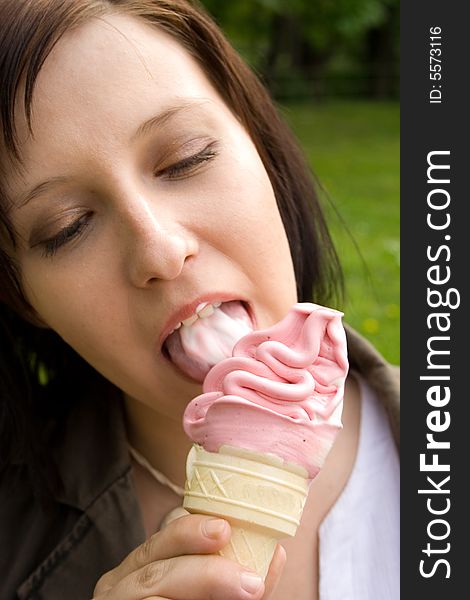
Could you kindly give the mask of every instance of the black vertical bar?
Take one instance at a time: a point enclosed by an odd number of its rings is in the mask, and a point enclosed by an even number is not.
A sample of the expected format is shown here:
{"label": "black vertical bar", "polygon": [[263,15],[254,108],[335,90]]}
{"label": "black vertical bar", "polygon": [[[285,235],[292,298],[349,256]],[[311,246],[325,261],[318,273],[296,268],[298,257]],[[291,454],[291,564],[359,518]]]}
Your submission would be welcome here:
{"label": "black vertical bar", "polygon": [[[470,430],[468,422],[470,395],[467,382],[470,371],[468,300],[470,272],[470,220],[467,216],[470,197],[467,181],[470,174],[470,114],[468,94],[470,24],[464,14],[466,2],[428,0],[424,2],[401,2],[401,222],[402,386],[401,587],[403,599],[423,598],[427,600],[468,597],[470,522],[470,467]],[[430,163],[450,168],[433,168],[428,172]]]}

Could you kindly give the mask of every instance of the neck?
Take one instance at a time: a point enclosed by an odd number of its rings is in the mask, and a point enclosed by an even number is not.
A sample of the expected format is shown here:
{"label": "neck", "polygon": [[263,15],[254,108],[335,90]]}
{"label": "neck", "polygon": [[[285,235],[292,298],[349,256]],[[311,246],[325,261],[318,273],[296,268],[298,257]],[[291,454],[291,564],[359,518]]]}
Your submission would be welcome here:
{"label": "neck", "polygon": [[130,444],[156,469],[162,473],[175,484],[184,487],[186,458],[192,443],[186,436],[182,427],[181,417],[173,418],[157,413],[153,409],[126,395],[125,406],[128,438]]}

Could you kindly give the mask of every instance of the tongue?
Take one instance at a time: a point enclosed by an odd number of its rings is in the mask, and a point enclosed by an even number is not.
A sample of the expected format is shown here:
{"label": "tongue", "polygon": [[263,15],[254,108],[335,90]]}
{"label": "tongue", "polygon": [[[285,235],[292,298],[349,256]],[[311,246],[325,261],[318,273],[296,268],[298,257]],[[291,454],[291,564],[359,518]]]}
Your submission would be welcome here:
{"label": "tongue", "polygon": [[252,331],[251,321],[242,303],[238,301],[233,301],[222,304],[219,308],[215,308],[214,313],[208,317],[198,318],[196,322],[189,326],[182,326],[168,337],[165,344],[171,359],[183,372],[201,383],[211,367],[220,361],[232,355],[233,347],[240,338]]}

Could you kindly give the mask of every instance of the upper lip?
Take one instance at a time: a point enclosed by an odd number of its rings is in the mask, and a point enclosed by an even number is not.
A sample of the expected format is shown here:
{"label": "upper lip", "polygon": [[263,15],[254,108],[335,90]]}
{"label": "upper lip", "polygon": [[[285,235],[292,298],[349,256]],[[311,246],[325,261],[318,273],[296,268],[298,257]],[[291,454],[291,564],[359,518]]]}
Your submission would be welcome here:
{"label": "upper lip", "polygon": [[162,348],[163,345],[168,336],[172,333],[179,323],[195,314],[197,307],[202,303],[212,304],[218,302],[222,302],[239,301],[243,303],[246,308],[255,329],[255,322],[253,312],[250,303],[246,300],[237,295],[225,293],[211,293],[199,296],[190,302],[177,309],[167,320],[163,328],[159,338],[159,348]]}

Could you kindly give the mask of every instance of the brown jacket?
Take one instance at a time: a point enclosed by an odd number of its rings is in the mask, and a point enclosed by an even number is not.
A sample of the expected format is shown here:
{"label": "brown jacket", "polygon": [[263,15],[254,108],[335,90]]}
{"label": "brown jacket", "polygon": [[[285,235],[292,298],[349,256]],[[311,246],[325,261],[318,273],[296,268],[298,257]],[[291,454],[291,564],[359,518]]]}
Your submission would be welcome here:
{"label": "brown jacket", "polygon": [[[13,473],[1,482],[0,493],[0,599],[7,600],[15,598],[34,600],[88,600],[92,597],[94,586],[101,575],[114,567],[133,549],[144,541],[145,535],[141,515],[134,488],[121,407],[116,403],[103,403],[95,398],[86,400],[68,418],[63,444],[55,456],[64,484],[64,490],[47,511],[40,508],[34,499],[24,471],[19,467],[13,484]],[[377,392],[387,411],[398,448],[399,422],[399,398],[398,369],[388,365],[369,343],[351,329],[347,328],[350,367],[363,375]]]}

